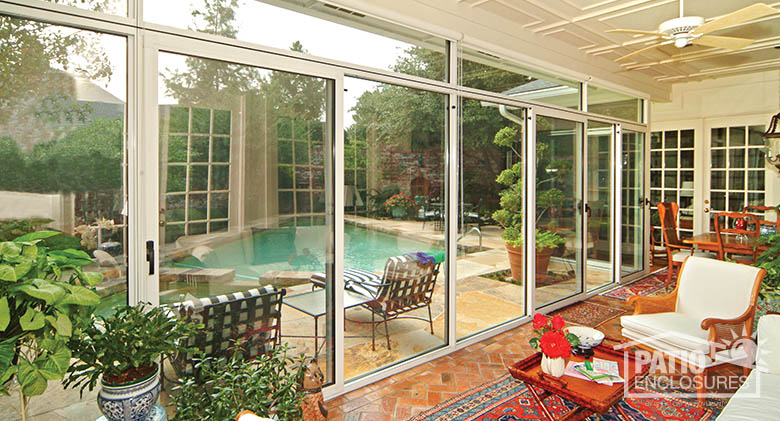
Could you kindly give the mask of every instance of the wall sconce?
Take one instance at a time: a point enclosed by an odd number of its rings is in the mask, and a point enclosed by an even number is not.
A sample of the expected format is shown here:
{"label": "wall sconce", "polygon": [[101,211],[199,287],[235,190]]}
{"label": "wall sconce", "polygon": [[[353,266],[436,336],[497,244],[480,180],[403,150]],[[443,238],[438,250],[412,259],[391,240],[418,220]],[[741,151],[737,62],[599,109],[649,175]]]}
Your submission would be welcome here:
{"label": "wall sconce", "polygon": [[772,117],[766,132],[762,134],[765,144],[765,156],[766,160],[780,171],[780,112]]}

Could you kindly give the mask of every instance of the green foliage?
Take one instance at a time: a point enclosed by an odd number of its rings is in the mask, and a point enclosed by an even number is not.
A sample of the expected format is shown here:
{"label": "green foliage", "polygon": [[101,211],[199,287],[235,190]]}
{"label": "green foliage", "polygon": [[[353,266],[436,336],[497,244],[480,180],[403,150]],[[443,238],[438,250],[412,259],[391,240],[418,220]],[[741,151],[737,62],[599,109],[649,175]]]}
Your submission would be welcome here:
{"label": "green foliage", "polygon": [[229,359],[205,358],[196,365],[196,371],[200,373],[200,377],[181,379],[171,396],[176,409],[176,415],[171,421],[210,420],[232,420],[240,409],[250,410],[262,417],[268,417],[275,413],[280,420],[300,419],[302,415],[299,407],[305,393],[300,386],[303,376],[303,354],[294,360],[288,356],[288,349],[285,344],[274,349],[268,354],[261,355],[254,360],[244,360],[238,345]]}
{"label": "green foliage", "polygon": [[767,270],[767,273],[762,282],[761,296],[780,295],[780,233],[775,233],[770,235],[761,237],[761,244],[769,244],[769,248],[760,254],[757,258],[754,266]]}
{"label": "green foliage", "polygon": [[109,317],[99,317],[97,324],[92,320],[85,320],[78,326],[80,334],[74,335],[69,344],[73,351],[73,357],[80,360],[68,369],[68,376],[64,383],[66,387],[77,387],[93,389],[102,375],[106,383],[113,384],[118,382],[135,380],[121,377],[128,371],[135,369],[151,369],[159,356],[170,356],[177,352],[193,351],[179,345],[181,339],[194,333],[200,326],[192,324],[170,317],[162,307],[151,307],[141,304],[136,306],[121,306]]}
{"label": "green foliage", "polygon": [[90,317],[100,299],[92,287],[102,281],[102,275],[84,271],[82,267],[93,262],[85,252],[72,249],[53,251],[44,246],[44,240],[61,234],[53,231],[30,232],[12,241],[0,242],[0,384],[4,385],[0,391],[7,393],[7,383],[15,374],[24,397],[38,396],[46,390],[48,380],[61,380],[66,373],[72,353],[68,341],[76,330],[73,325],[79,326]]}
{"label": "green foliage", "polygon": [[33,232],[54,221],[46,218],[29,218],[27,219],[12,219],[0,221],[0,241],[11,241],[19,236]]}
{"label": "green foliage", "polygon": [[369,208],[369,216],[387,216],[388,214],[385,208],[384,203],[392,196],[400,193],[400,187],[395,184],[385,187],[381,190],[375,190],[375,189],[368,193],[367,197]]}

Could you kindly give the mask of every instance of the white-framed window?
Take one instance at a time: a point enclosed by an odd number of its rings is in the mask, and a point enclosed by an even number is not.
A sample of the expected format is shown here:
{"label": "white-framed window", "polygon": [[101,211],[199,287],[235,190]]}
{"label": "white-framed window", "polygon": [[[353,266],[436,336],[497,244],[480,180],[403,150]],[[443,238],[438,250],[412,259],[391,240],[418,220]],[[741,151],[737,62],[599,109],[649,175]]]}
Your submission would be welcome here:
{"label": "white-framed window", "polygon": [[693,232],[694,183],[695,179],[694,164],[694,129],[679,129],[677,130],[653,131],[651,135],[650,169],[651,203],[652,215],[651,222],[654,227],[660,228],[660,222],[657,217],[657,202],[675,202],[679,204],[680,210],[678,221],[678,229],[682,237],[691,236]]}

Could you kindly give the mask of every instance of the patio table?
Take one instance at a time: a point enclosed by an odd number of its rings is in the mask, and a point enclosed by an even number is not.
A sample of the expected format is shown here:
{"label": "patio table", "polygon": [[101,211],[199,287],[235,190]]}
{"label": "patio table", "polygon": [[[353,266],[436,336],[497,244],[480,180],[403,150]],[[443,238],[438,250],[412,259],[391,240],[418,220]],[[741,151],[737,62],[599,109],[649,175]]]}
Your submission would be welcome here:
{"label": "patio table", "polygon": [[[695,245],[698,249],[717,252],[718,250],[718,239],[716,233],[703,233],[681,240],[686,244]],[[750,253],[756,245],[756,240],[751,237],[744,241],[738,241],[732,236],[726,236],[724,239],[724,247],[728,249],[743,249]],[[757,249],[759,253],[769,248],[769,245],[765,244],[758,244]]]}
{"label": "patio table", "polygon": [[[296,335],[281,335],[286,337],[313,338],[315,347],[315,355],[319,353],[318,338],[326,338],[318,334],[318,319],[327,313],[325,289],[318,289],[291,296],[284,297],[283,304],[293,308],[314,318],[314,336]],[[373,298],[364,296],[345,289],[344,294],[344,310],[359,306],[373,300]]]}

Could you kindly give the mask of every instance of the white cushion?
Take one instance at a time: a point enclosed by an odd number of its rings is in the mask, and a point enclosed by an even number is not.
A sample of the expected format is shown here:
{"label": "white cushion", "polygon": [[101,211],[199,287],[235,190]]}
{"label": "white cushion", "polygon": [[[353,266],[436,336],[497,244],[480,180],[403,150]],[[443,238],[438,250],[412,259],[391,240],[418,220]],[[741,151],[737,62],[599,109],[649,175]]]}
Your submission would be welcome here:
{"label": "white cushion", "polygon": [[682,251],[675,252],[672,256],[672,260],[676,262],[683,262],[688,257],[692,255],[694,256],[706,258],[713,259],[717,258],[717,254],[712,253],[706,251],[694,250],[693,254],[688,250],[680,250]]}
{"label": "white cushion", "polygon": [[622,316],[619,321],[624,330],[628,330],[629,336],[637,337],[653,337],[654,340],[663,342],[673,347],[705,353],[709,352],[708,332],[700,328],[701,319],[682,314],[671,312],[661,313]]}
{"label": "white cushion", "polygon": [[756,277],[760,269],[752,266],[704,258],[696,256],[691,256],[686,260],[685,265],[679,276],[679,285],[676,308],[676,312],[686,314],[700,320],[707,318],[713,318],[731,319],[740,316],[747,310],[751,303],[751,295]]}
{"label": "white cushion", "polygon": [[758,327],[758,348],[756,358],[756,366],[759,371],[776,375],[780,375],[780,315],[765,315],[759,320]]}
{"label": "white cushion", "polygon": [[780,376],[753,370],[744,383],[731,398],[717,419],[719,421],[736,421],[775,420],[780,419]]}

